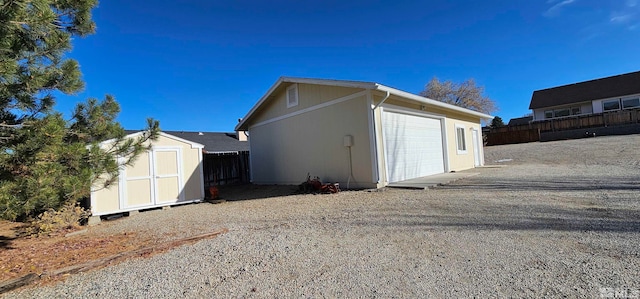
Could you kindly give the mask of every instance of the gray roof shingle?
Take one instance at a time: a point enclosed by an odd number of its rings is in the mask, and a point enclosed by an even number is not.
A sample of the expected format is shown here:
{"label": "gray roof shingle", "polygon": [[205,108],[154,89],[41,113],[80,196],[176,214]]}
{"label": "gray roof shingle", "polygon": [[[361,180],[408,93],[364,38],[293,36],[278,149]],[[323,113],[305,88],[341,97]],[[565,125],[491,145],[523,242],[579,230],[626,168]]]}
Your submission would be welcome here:
{"label": "gray roof shingle", "polygon": [[532,97],[530,104],[529,109],[535,109],[554,106],[566,105],[576,103],[609,98],[640,93],[640,71],[581,82],[552,88],[534,91]]}
{"label": "gray roof shingle", "polygon": [[508,121],[508,126],[526,125],[530,123],[529,122],[533,120],[533,116],[524,116],[526,117],[514,118],[510,119],[509,123]]}
{"label": "gray roof shingle", "polygon": [[[234,133],[216,132],[200,132],[178,131],[162,131],[162,132],[187,140],[204,145],[204,150],[209,153],[237,152],[244,151],[249,151],[249,145],[248,141],[239,141],[235,132]],[[126,130],[127,134],[138,132],[138,130]]]}

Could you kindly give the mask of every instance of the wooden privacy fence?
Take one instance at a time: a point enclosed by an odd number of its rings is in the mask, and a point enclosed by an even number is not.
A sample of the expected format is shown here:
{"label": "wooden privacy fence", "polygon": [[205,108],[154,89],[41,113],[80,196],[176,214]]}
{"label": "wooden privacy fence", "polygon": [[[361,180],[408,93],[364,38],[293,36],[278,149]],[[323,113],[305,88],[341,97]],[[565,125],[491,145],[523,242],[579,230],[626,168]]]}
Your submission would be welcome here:
{"label": "wooden privacy fence", "polygon": [[525,130],[521,130],[502,132],[492,132],[486,133],[486,145],[500,145],[507,144],[524,143],[538,141],[540,140],[540,133],[538,129],[529,129]]}
{"label": "wooden privacy fence", "polygon": [[491,128],[489,133],[487,133],[487,145],[492,145],[518,143],[538,141],[541,133],[600,127],[609,127],[640,123],[640,109],[634,109],[630,110],[622,110],[596,114],[569,116],[569,117],[537,121],[534,121],[528,124]]}

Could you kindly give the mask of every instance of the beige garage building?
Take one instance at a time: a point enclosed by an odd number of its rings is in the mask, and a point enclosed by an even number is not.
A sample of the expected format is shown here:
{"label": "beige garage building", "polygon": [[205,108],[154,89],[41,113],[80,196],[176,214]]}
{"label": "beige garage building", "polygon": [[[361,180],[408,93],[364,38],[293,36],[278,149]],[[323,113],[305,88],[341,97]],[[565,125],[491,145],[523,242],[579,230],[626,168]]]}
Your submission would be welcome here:
{"label": "beige garage building", "polygon": [[[153,142],[150,150],[141,154],[132,166],[121,169],[117,183],[107,188],[92,190],[90,201],[92,215],[97,216],[151,208],[200,201],[204,198],[203,171],[202,155],[203,145],[161,132],[159,138]],[[143,132],[135,132],[126,137],[135,138]],[[105,141],[102,146],[108,146],[109,141]]]}
{"label": "beige garage building", "polygon": [[481,119],[490,120],[492,116],[430,99],[379,84],[369,82],[281,77],[237,125],[236,129],[249,131],[250,158],[252,181],[257,184],[298,184],[306,179],[307,174],[320,177],[324,182],[338,182],[343,186],[354,188],[377,188],[410,179],[441,173],[469,169],[483,164]]}

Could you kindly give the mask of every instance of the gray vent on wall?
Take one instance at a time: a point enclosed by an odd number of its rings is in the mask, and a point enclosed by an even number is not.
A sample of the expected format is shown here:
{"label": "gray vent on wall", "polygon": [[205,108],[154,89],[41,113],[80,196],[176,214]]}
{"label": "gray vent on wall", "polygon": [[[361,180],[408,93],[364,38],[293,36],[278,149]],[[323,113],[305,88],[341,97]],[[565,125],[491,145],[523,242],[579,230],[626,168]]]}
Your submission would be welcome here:
{"label": "gray vent on wall", "polygon": [[298,95],[297,84],[293,84],[287,88],[287,108],[293,107],[298,105]]}

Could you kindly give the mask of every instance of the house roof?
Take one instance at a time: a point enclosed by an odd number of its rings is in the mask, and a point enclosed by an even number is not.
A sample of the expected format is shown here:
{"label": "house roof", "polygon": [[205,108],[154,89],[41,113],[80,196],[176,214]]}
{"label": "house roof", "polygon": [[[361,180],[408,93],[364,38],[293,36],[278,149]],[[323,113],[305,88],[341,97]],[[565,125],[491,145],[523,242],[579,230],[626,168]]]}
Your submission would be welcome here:
{"label": "house roof", "polygon": [[342,80],[289,77],[280,77],[269,89],[241,120],[239,124],[236,126],[236,130],[248,130],[248,124],[254,114],[264,103],[270,99],[273,93],[286,83],[295,83],[334,86],[358,88],[373,90],[377,90],[408,99],[424,104],[443,108],[471,115],[485,119],[492,119],[493,116],[479,112],[445,103],[400,90],[373,82]]}
{"label": "house roof", "polygon": [[232,152],[249,151],[249,145],[247,141],[239,141],[237,137],[236,133],[217,132],[197,132],[175,131],[163,131],[170,134],[184,139],[189,140],[203,144],[206,153],[221,153]]}
{"label": "house roof", "polygon": [[530,123],[529,122],[533,120],[533,116],[524,116],[526,117],[514,118],[510,119],[509,123],[508,121],[508,126],[526,125]]}
{"label": "house roof", "polygon": [[[199,144],[203,146],[206,153],[225,153],[245,151],[249,151],[249,145],[247,141],[238,141],[236,133],[214,132],[201,132],[179,131],[162,131],[161,134],[173,136],[186,141]],[[139,131],[126,130],[127,134],[139,132]]]}
{"label": "house roof", "polygon": [[587,81],[556,87],[534,91],[532,97],[530,104],[529,109],[536,109],[540,108],[564,105],[595,100],[615,97],[640,93],[640,71]]}

